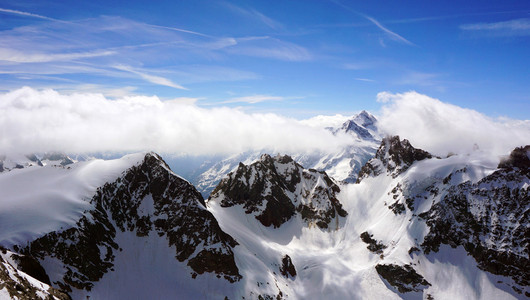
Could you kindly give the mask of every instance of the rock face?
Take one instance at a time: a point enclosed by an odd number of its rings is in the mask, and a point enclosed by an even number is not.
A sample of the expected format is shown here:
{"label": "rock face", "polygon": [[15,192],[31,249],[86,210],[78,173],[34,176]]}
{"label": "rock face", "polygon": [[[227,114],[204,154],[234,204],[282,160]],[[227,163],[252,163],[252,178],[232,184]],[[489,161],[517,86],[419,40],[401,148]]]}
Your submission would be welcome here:
{"label": "rock face", "polygon": [[462,245],[469,254],[473,256],[482,269],[492,273],[511,277],[519,284],[526,286],[530,285],[530,262],[529,258],[530,252],[530,160],[527,154],[530,146],[515,149],[508,160],[501,163],[498,170],[474,184],[468,181],[450,188],[444,198],[428,211],[420,215],[426,222],[430,229],[422,245],[426,253],[433,251],[438,251],[440,244],[446,244],[454,247]]}
{"label": "rock face", "polygon": [[232,237],[222,231],[213,215],[206,210],[203,198],[191,184],[174,174],[160,157],[153,153],[148,153],[142,163],[125,171],[122,177],[99,188],[91,201],[94,209],[87,212],[74,227],[58,232],[52,232],[34,241],[26,247],[18,250],[23,253],[38,259],[58,262],[56,267],[64,270],[64,275],[59,278],[52,278],[52,283],[67,291],[73,288],[89,290],[108,272],[113,271],[113,263],[116,253],[122,249],[115,239],[117,232],[134,232],[139,238],[150,235],[157,235],[166,239],[169,247],[174,247],[176,260],[187,263],[194,273],[190,278],[206,272],[213,273],[231,282],[238,281],[241,277],[236,266],[232,249],[237,243]]}
{"label": "rock face", "polygon": [[294,277],[298,274],[297,273],[294,265],[291,260],[291,258],[287,255],[285,255],[282,259],[282,264],[280,268],[280,274],[284,275],[283,276],[288,278],[289,276]]}
{"label": "rock face", "polygon": [[25,257],[0,247],[0,296],[4,292],[12,299],[58,299],[65,300],[70,298],[67,294],[52,287],[46,281],[47,276],[42,268],[36,261],[29,257]]}
{"label": "rock face", "polygon": [[519,147],[513,150],[508,158],[504,160],[499,164],[499,168],[508,169],[517,168],[522,171],[526,171],[530,170],[530,145],[523,147]]}
{"label": "rock face", "polygon": [[272,157],[265,154],[256,162],[248,166],[240,164],[237,170],[229,174],[219,184],[212,194],[209,201],[219,201],[222,207],[231,207],[237,205],[241,205],[247,214],[252,214],[265,226],[279,227],[298,213],[308,225],[314,224],[320,228],[328,228],[333,220],[348,215],[335,195],[341,190],[326,173],[310,169],[306,170],[289,156],[280,156]]}
{"label": "rock face", "polygon": [[411,265],[407,265],[401,266],[393,264],[378,264],[375,268],[379,275],[387,281],[391,285],[397,288],[400,293],[415,292],[419,292],[432,285],[427,281],[419,274],[413,269]]}
{"label": "rock face", "polygon": [[386,172],[394,178],[408,169],[414,162],[434,157],[430,153],[413,147],[407,139],[400,140],[399,136],[391,136],[389,137],[385,137],[376,153],[374,158],[369,161],[362,167],[357,180],[358,183],[364,178],[371,176],[377,176],[384,172]]}

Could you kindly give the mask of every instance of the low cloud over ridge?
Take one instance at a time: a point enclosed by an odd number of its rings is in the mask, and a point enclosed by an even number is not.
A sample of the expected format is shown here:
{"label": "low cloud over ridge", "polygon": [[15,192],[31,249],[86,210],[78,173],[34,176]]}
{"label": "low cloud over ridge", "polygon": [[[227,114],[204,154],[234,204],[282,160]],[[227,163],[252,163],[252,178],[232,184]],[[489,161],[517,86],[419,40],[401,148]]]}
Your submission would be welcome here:
{"label": "low cloud over ridge", "polygon": [[470,153],[476,145],[482,150],[495,155],[505,155],[510,153],[515,147],[530,144],[530,120],[521,121],[504,118],[494,119],[473,110],[463,108],[414,92],[409,92],[401,94],[393,94],[386,92],[380,92],[377,97],[379,102],[383,103],[382,111],[379,124],[382,130],[388,133],[400,135],[400,137],[409,139],[414,146],[430,151],[438,155],[446,155],[451,152],[456,153]]}
{"label": "low cloud over ridge", "polygon": [[333,151],[348,141],[333,135],[328,131],[303,124],[299,121],[274,114],[252,114],[231,108],[202,108],[188,102],[176,100],[162,101],[157,97],[136,96],[110,100],[99,94],[61,94],[53,90],[44,90],[40,91],[27,87],[0,95],[0,149],[7,152],[25,153],[51,151],[82,152],[118,151],[123,152],[152,150],[164,153],[199,155],[236,153],[249,150],[268,149],[275,152],[292,152]]}
{"label": "low cloud over ridge", "polygon": [[[315,151],[332,152],[352,143],[351,135],[334,135],[323,128],[329,126],[339,127],[348,117],[343,115],[319,116],[300,121],[275,114],[253,114],[237,109],[224,107],[214,108],[201,108],[191,101],[180,99],[162,101],[158,97],[137,96],[108,99],[101,94],[89,93],[62,94],[53,90],[37,90],[26,87],[0,95],[0,153],[23,153],[58,151],[74,153],[156,151],[162,153],[196,155],[233,154],[251,150],[266,150],[272,153],[307,153]],[[530,144],[530,120],[494,119],[473,110],[463,108],[414,92],[399,94],[384,92],[377,94],[382,107],[379,118],[379,126],[384,133],[409,139],[413,145],[441,156],[453,153],[470,153],[476,144],[482,150],[495,156],[506,155],[515,147]]]}

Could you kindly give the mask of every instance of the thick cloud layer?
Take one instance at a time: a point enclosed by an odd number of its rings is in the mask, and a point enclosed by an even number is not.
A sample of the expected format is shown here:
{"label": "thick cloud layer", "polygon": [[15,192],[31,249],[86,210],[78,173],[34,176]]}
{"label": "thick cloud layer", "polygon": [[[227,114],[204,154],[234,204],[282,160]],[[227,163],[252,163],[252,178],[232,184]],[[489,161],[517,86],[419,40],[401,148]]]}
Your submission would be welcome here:
{"label": "thick cloud layer", "polygon": [[333,151],[342,146],[346,139],[332,135],[329,131],[304,124],[298,121],[273,114],[249,114],[237,109],[225,108],[204,109],[183,100],[162,101],[156,97],[137,96],[111,100],[99,94],[80,94],[64,95],[52,90],[39,91],[27,87],[0,95],[0,152],[12,152],[25,153],[51,151],[58,151],[82,153],[108,151],[141,151],[150,150],[166,153],[199,155],[236,153],[248,150],[267,149],[277,152]]}
{"label": "thick cloud layer", "polygon": [[401,137],[409,139],[414,146],[430,151],[438,155],[446,155],[451,152],[456,153],[470,153],[476,147],[494,155],[502,155],[509,154],[515,147],[530,144],[530,120],[525,121],[505,119],[493,119],[473,110],[463,108],[443,102],[415,92],[410,92],[402,94],[392,94],[383,92],[378,94],[378,101],[384,103],[379,123],[382,130],[390,134],[397,134]]}
{"label": "thick cloud layer", "polygon": [[[333,152],[352,142],[351,136],[333,135],[323,127],[341,125],[348,117],[340,115],[330,116],[319,116],[306,120],[300,121],[273,114],[251,114],[234,108],[201,108],[188,99],[162,101],[156,97],[136,96],[111,100],[99,94],[61,94],[52,90],[38,91],[27,87],[0,95],[0,153],[23,153],[61,151],[72,153],[154,151],[163,153],[195,155],[230,154],[251,150],[265,150],[275,153],[308,153],[314,151]],[[477,147],[494,155],[507,155],[514,147],[530,144],[530,121],[490,118],[478,112],[449,104],[414,92],[394,94],[384,92],[377,95],[383,106],[379,119],[379,125],[383,132],[409,139],[413,145],[442,156],[452,153],[468,153]]]}

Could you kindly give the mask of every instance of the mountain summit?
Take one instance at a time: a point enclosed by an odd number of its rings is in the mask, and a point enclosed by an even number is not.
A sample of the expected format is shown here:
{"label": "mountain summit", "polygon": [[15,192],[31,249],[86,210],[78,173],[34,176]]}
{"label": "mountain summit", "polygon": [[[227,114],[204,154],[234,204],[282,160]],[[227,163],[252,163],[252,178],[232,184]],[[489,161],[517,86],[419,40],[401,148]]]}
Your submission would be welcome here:
{"label": "mountain summit", "polygon": [[241,164],[235,172],[230,173],[219,184],[208,201],[219,201],[221,207],[231,207],[240,204],[247,214],[251,214],[265,226],[279,227],[297,214],[309,225],[315,225],[321,228],[327,228],[332,225],[332,221],[348,215],[335,195],[341,191],[336,183],[324,172],[305,169],[288,156],[279,156],[274,157],[264,154],[258,161],[248,166]]}

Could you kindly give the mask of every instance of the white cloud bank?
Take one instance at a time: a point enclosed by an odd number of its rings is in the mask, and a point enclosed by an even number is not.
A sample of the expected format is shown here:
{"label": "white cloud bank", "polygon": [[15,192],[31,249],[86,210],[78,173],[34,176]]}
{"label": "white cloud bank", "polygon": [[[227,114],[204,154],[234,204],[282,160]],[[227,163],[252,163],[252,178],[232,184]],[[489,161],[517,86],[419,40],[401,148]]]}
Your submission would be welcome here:
{"label": "white cloud bank", "polygon": [[156,97],[137,96],[111,100],[100,94],[61,94],[53,90],[40,91],[27,87],[0,95],[0,152],[9,153],[15,152],[24,153],[51,151],[75,152],[130,151],[143,151],[150,150],[166,153],[200,155],[204,154],[237,153],[248,150],[269,149],[275,152],[287,152],[332,151],[342,146],[346,139],[334,136],[328,131],[305,125],[298,121],[273,114],[249,114],[237,109],[227,108],[218,108],[204,109],[185,101],[174,100],[162,101]]}
{"label": "white cloud bank", "polygon": [[495,155],[505,155],[510,153],[515,147],[530,144],[530,120],[493,119],[473,110],[463,108],[443,102],[415,92],[409,92],[402,94],[393,94],[386,92],[378,93],[378,101],[384,104],[379,121],[380,128],[387,133],[400,135],[401,138],[407,138],[415,147],[424,149],[438,155],[446,155],[450,152],[459,153],[468,153],[472,151],[476,143],[480,149]]}
{"label": "white cloud bank", "polygon": [[[195,99],[176,99],[164,102],[155,96],[129,96],[114,100],[105,98],[102,94],[88,93],[61,94],[53,90],[37,90],[27,87],[0,95],[0,153],[25,153],[52,151],[62,151],[72,153],[154,151],[162,153],[195,155],[230,154],[251,150],[267,150],[273,153],[306,153],[314,151],[335,151],[352,142],[349,136],[335,136],[322,127],[339,126],[350,117],[341,115],[329,116],[317,116],[307,120],[300,121],[273,114],[251,114],[235,108],[201,108],[194,104]],[[476,143],[483,150],[494,155],[506,155],[515,147],[530,144],[530,120],[492,119],[476,111],[459,107],[413,92],[398,94],[383,92],[378,94],[378,100],[383,105],[379,119],[379,126],[386,133],[409,139],[414,146],[442,156],[450,153],[470,153]]]}

